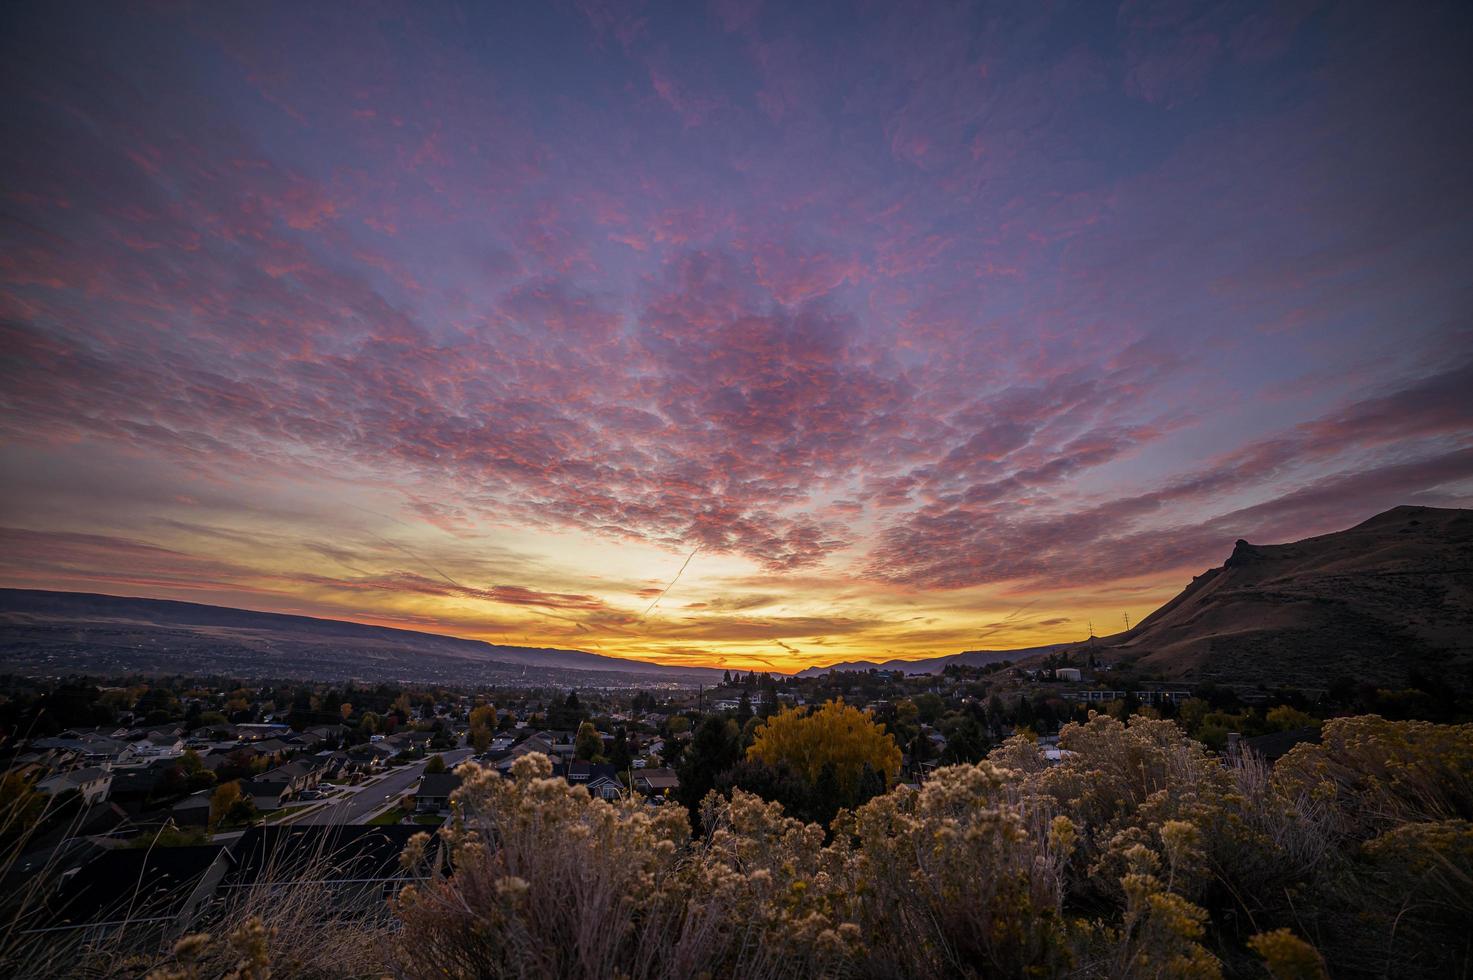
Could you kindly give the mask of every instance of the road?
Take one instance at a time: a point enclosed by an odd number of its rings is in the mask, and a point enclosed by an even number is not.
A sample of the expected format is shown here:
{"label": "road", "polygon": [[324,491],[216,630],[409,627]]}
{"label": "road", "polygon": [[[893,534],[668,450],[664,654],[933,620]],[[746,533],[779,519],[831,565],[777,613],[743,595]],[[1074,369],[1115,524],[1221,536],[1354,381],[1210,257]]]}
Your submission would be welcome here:
{"label": "road", "polygon": [[[361,787],[346,797],[292,822],[298,825],[364,824],[390,803],[415,787],[427,763],[427,759],[391,771],[382,777]],[[451,769],[472,754],[471,749],[458,749],[440,753]]]}

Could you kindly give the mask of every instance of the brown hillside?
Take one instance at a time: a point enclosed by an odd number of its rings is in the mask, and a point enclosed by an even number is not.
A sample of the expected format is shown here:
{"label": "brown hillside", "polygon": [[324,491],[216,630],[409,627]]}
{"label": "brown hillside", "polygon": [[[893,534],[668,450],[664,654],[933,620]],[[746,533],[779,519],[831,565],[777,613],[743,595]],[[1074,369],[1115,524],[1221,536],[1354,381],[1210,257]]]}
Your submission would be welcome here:
{"label": "brown hillside", "polygon": [[1139,668],[1174,679],[1232,684],[1322,688],[1338,677],[1396,687],[1402,685],[1413,670],[1463,690],[1473,689],[1473,511],[1404,506],[1393,509],[1348,530],[1281,545],[1253,545],[1241,539],[1224,565],[1197,577],[1180,595],[1127,632],[1096,641],[1104,659],[1134,661]]}

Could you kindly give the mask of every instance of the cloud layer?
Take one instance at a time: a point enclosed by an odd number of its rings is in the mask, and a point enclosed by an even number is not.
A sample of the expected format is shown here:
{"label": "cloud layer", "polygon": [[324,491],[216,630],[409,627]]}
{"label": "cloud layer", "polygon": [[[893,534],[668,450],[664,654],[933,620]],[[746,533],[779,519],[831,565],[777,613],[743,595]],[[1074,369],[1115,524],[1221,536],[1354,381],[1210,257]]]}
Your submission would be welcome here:
{"label": "cloud layer", "polygon": [[[586,2],[506,13],[388,5],[374,11],[288,5],[222,9],[100,5],[83,18],[18,4],[0,32],[8,97],[0,108],[0,433],[9,583],[174,595],[211,591],[238,602],[584,645],[674,660],[762,657],[787,666],[859,654],[952,652],[1027,599],[1050,598],[1004,631],[1020,642],[1063,637],[1128,593],[1140,616],[1188,572],[1220,561],[1234,538],[1281,539],[1332,530],[1404,501],[1458,504],[1473,500],[1471,73],[1455,42],[1470,28],[1466,6],[1089,4],[1023,9],[618,4]],[[690,580],[659,599],[690,553]]]}

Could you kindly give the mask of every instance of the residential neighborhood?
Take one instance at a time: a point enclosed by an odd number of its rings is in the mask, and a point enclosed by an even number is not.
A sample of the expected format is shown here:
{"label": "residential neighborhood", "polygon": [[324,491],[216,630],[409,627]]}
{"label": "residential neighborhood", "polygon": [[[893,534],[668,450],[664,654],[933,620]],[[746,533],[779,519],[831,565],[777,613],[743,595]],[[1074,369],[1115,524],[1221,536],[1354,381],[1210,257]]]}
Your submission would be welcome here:
{"label": "residential neighborhood", "polygon": [[[1042,763],[1055,766],[1070,756],[1056,736],[1060,725],[1095,711],[1182,716],[1209,743],[1219,735],[1233,757],[1246,752],[1280,753],[1319,734],[1303,713],[1290,707],[1228,710],[1232,695],[1217,708],[1189,690],[1151,682],[1106,665],[1076,662],[1021,668],[1002,663],[914,677],[898,671],[837,672],[803,679],[728,672],[717,685],[659,692],[367,688],[168,680],[19,682],[1,700],[6,802],[30,821],[11,878],[52,882],[43,903],[57,910],[52,928],[106,935],[122,885],[161,930],[178,934],[206,920],[228,897],[264,880],[262,868],[341,846],[357,857],[319,880],[353,880],[343,895],[390,895],[407,880],[389,859],[412,837],[457,818],[458,765],[469,760],[509,780],[520,759],[545,756],[551,776],[600,800],[634,799],[649,807],[697,807],[708,792],[741,788],[778,797],[793,815],[823,823],[888,783],[915,789],[946,763],[975,760],[1019,732],[1035,740]],[[785,712],[802,715],[820,704],[850,704],[899,748],[897,769],[860,786],[857,795],[798,795],[783,771],[738,764],[763,722]]]}

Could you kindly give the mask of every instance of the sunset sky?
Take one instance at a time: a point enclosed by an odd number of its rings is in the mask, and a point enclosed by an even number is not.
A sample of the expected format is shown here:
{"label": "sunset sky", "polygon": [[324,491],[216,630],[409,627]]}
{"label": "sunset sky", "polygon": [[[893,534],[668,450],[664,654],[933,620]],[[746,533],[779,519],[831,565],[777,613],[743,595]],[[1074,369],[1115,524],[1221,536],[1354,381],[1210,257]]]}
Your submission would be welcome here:
{"label": "sunset sky", "polygon": [[194,600],[682,663],[763,669],[1018,647],[1119,631],[1226,557],[1237,537],[1269,543],[1347,527],[1401,502],[1465,507],[1473,498],[1473,4],[1464,3],[812,3],[4,4],[0,33],[0,585]]}

